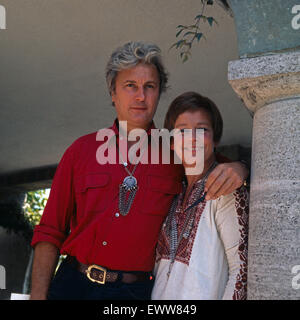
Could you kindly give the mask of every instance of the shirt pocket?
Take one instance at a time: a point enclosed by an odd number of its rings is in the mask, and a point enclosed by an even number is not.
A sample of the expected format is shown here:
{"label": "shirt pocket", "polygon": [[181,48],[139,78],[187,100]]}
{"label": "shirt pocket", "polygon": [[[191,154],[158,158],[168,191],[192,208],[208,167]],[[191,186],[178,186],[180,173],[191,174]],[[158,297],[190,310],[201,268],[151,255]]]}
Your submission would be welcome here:
{"label": "shirt pocket", "polygon": [[146,186],[141,206],[141,212],[144,214],[163,216],[166,216],[168,213],[173,199],[175,195],[180,193],[181,189],[181,182],[176,181],[174,178],[162,176],[152,175],[147,176]]}
{"label": "shirt pocket", "polygon": [[111,199],[110,195],[111,195],[110,189],[111,183],[111,178],[109,173],[96,173],[92,174],[89,174],[78,177],[75,181],[75,187],[77,207],[77,211],[79,215],[83,215],[86,213],[101,212],[105,210],[107,206]]}

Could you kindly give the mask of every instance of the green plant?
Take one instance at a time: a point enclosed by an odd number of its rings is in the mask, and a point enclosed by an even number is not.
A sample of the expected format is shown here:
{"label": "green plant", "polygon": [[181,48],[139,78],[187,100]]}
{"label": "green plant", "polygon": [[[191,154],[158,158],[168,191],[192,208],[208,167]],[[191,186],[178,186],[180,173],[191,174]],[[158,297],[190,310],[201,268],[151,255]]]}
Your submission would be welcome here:
{"label": "green plant", "polygon": [[40,190],[27,192],[26,197],[24,204],[24,212],[25,216],[33,228],[38,224],[40,220],[48,198],[47,190],[45,188],[44,190]]}
{"label": "green plant", "polygon": [[194,23],[190,25],[181,25],[181,24],[176,27],[177,31],[176,36],[179,40],[172,44],[170,49],[175,48],[180,51],[180,57],[183,63],[187,61],[191,54],[192,47],[195,41],[199,43],[201,39],[207,39],[201,31],[201,25],[204,23],[208,23],[211,28],[214,24],[218,24],[214,17],[205,15],[205,12],[207,5],[213,6],[216,3],[222,6],[225,10],[230,11],[230,8],[226,0],[200,0],[201,4],[201,8],[199,12],[194,19]]}
{"label": "green plant", "polygon": [[[26,196],[24,207],[24,212],[25,216],[32,227],[33,228],[39,223],[45,207],[48,199],[48,194],[47,189],[43,189],[43,190],[32,191],[27,193]],[[60,255],[59,260],[58,267],[57,265],[56,271],[58,268],[60,263],[64,260],[65,256]]]}

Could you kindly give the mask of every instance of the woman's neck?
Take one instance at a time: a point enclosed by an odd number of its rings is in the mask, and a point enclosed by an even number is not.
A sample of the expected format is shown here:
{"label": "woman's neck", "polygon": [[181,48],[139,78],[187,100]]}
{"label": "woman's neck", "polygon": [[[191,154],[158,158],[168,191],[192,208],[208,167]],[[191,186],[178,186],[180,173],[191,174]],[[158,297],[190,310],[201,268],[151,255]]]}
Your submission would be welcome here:
{"label": "woman's neck", "polygon": [[211,157],[207,160],[205,161],[204,168],[201,174],[197,175],[186,175],[188,186],[188,188],[192,187],[196,181],[197,181],[203,178],[209,169],[216,159],[215,156],[214,152]]}

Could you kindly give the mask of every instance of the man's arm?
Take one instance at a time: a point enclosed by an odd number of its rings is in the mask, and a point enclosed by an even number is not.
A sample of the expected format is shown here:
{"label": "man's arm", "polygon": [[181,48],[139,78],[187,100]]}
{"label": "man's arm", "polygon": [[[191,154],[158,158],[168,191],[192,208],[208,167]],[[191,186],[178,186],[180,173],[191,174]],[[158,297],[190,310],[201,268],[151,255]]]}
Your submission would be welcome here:
{"label": "man's arm", "polygon": [[59,254],[59,250],[67,237],[70,226],[70,221],[72,216],[76,211],[75,191],[73,181],[73,157],[74,147],[69,147],[65,152],[56,170],[52,184],[50,194],[40,222],[35,228],[31,244],[35,249],[33,266],[31,292],[31,299],[46,299],[50,282],[54,273],[57,263]]}
{"label": "man's arm", "polygon": [[53,276],[58,260],[59,255],[59,251],[57,247],[51,243],[47,242],[40,242],[35,246],[32,276],[31,294],[30,299],[33,300],[46,300],[50,282]]}
{"label": "man's arm", "polygon": [[226,195],[231,193],[235,190],[242,186],[244,182],[247,178],[249,174],[249,170],[243,162],[235,161],[237,162],[223,163],[219,164],[209,175],[205,185],[205,191],[207,191],[206,200],[216,199],[222,195]]}

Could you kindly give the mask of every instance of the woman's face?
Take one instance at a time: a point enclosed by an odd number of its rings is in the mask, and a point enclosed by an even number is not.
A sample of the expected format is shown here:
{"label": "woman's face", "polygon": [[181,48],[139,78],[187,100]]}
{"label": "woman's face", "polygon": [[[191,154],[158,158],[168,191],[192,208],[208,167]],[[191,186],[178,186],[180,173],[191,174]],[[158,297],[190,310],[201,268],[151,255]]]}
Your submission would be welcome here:
{"label": "woman's face", "polygon": [[[206,168],[205,164],[209,164],[214,157],[214,148],[216,145],[213,140],[213,130],[209,113],[203,109],[200,109],[196,111],[187,111],[179,115],[175,123],[175,129],[179,129],[181,131],[177,133],[183,136],[181,139],[176,138],[176,134],[174,137],[174,142],[172,148],[180,159],[182,158],[182,163],[185,168],[195,166],[196,162],[191,163],[191,159],[187,159],[188,155],[192,155],[192,157],[196,157],[197,164],[198,165],[200,161]],[[201,138],[201,134],[196,134],[196,129],[203,129],[203,134],[203,138]],[[182,135],[185,131],[188,135]],[[200,151],[204,151],[204,160],[203,157],[203,152]],[[198,130],[201,132],[202,130]]]}

